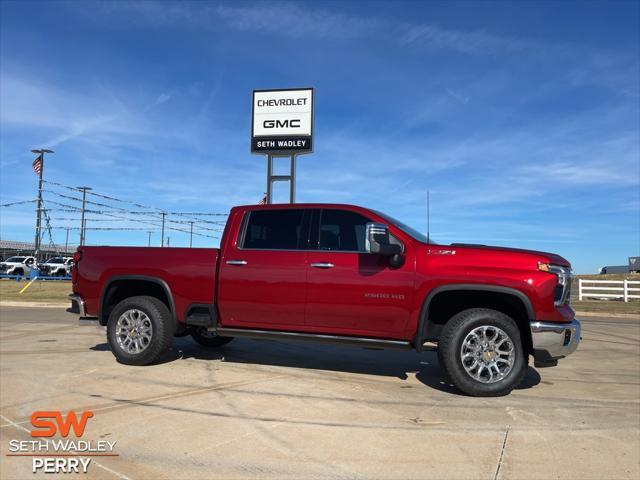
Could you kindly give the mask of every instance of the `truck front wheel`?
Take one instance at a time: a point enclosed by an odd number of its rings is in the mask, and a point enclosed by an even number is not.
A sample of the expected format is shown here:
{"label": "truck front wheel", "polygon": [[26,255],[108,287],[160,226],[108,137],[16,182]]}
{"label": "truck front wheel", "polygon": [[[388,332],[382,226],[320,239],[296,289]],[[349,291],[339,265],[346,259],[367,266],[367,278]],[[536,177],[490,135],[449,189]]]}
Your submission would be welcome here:
{"label": "truck front wheel", "polygon": [[456,386],[465,393],[472,396],[501,396],[509,393],[520,384],[527,370],[528,357],[522,343],[519,328],[513,319],[501,312],[489,309],[477,308],[463,311],[451,318],[445,325],[439,340],[438,353],[440,365]]}
{"label": "truck front wheel", "polygon": [[199,328],[193,328],[190,333],[193,339],[199,344],[203,346],[213,348],[222,346],[228,343],[233,340],[233,337],[225,337],[216,335],[214,332],[209,332],[206,328],[203,327]]}
{"label": "truck front wheel", "polygon": [[175,325],[170,312],[164,303],[156,298],[147,296],[136,296],[125,299],[118,303],[109,316],[107,327],[107,336],[112,352],[119,362],[129,365],[147,365],[154,362],[170,348],[175,329]]}

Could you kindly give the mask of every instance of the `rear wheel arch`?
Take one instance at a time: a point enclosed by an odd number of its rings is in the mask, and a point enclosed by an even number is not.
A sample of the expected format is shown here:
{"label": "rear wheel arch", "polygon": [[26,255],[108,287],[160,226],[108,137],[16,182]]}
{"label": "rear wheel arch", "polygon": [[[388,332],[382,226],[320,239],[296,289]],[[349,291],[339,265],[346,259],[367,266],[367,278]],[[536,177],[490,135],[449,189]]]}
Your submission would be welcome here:
{"label": "rear wheel arch", "polygon": [[132,275],[110,277],[105,283],[100,298],[98,316],[100,324],[104,326],[108,321],[110,313],[117,304],[126,298],[137,296],[147,296],[156,298],[165,304],[175,323],[177,320],[175,307],[172,293],[168,284],[163,280],[157,277]]}
{"label": "rear wheel arch", "polygon": [[424,300],[419,319],[418,327],[415,338],[415,348],[420,351],[424,342],[428,340],[437,341],[444,326],[453,316],[469,308],[487,308],[496,310],[505,314],[513,319],[519,328],[526,352],[532,352],[532,343],[529,322],[535,319],[535,314],[530,299],[521,291],[507,287],[469,284],[453,284],[435,288],[429,293]]}

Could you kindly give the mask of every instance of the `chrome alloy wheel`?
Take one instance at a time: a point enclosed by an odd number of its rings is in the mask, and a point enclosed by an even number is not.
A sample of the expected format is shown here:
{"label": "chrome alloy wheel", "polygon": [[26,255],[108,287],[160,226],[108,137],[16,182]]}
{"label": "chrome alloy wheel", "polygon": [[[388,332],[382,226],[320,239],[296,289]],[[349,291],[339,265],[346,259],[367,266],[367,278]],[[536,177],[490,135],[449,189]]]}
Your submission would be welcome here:
{"label": "chrome alloy wheel", "polygon": [[469,376],[482,383],[494,383],[506,377],[511,370],[515,361],[516,352],[513,342],[506,332],[495,326],[486,325],[475,328],[467,335],[462,343],[460,354],[463,367]]}
{"label": "chrome alloy wheel", "polygon": [[143,311],[136,309],[131,309],[124,312],[117,320],[115,332],[118,345],[122,350],[130,354],[138,354],[145,350],[150,344],[152,339],[153,329],[152,323],[150,319]]}

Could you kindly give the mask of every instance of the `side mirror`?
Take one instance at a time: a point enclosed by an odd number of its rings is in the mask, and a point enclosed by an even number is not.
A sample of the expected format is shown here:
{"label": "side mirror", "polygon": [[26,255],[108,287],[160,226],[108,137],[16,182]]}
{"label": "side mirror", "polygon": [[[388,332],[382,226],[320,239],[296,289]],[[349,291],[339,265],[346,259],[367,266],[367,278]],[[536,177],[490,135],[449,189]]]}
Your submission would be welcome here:
{"label": "side mirror", "polygon": [[402,253],[402,249],[401,245],[391,243],[387,225],[383,224],[370,222],[366,224],[366,231],[365,250],[369,253],[377,254],[390,257],[395,255],[399,255]]}

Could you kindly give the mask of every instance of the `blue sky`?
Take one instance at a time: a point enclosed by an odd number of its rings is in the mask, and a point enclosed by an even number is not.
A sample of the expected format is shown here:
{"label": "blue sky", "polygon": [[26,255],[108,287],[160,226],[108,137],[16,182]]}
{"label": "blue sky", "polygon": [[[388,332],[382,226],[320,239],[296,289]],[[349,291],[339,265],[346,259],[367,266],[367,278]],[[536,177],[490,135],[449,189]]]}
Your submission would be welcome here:
{"label": "blue sky", "polygon": [[[438,242],[474,242],[553,251],[568,257],[578,272],[594,272],[600,265],[625,264],[628,256],[640,254],[640,11],[638,2],[320,2],[298,3],[252,2],[4,2],[0,3],[0,182],[2,203],[35,198],[37,179],[31,169],[31,148],[48,147],[57,151],[46,163],[45,178],[66,185],[90,185],[96,192],[171,211],[227,212],[232,205],[258,202],[265,189],[265,158],[248,153],[252,89],[309,86],[316,87],[315,153],[298,158],[298,201],[355,203],[380,209],[424,231],[426,192],[431,191],[431,235]],[[32,240],[35,208],[30,204],[2,209],[0,226],[2,239]],[[88,231],[88,243],[147,244],[146,231]],[[188,235],[172,230],[171,245],[188,245]],[[196,236],[194,246],[215,246],[219,240]],[[284,201],[288,195],[284,183],[276,191],[276,201]],[[77,226],[77,221],[54,220],[53,226]],[[51,211],[52,218],[71,218],[73,214]],[[64,230],[54,230],[55,241],[64,242]],[[116,221],[99,225],[137,226]],[[51,192],[44,199],[61,199]]]}

